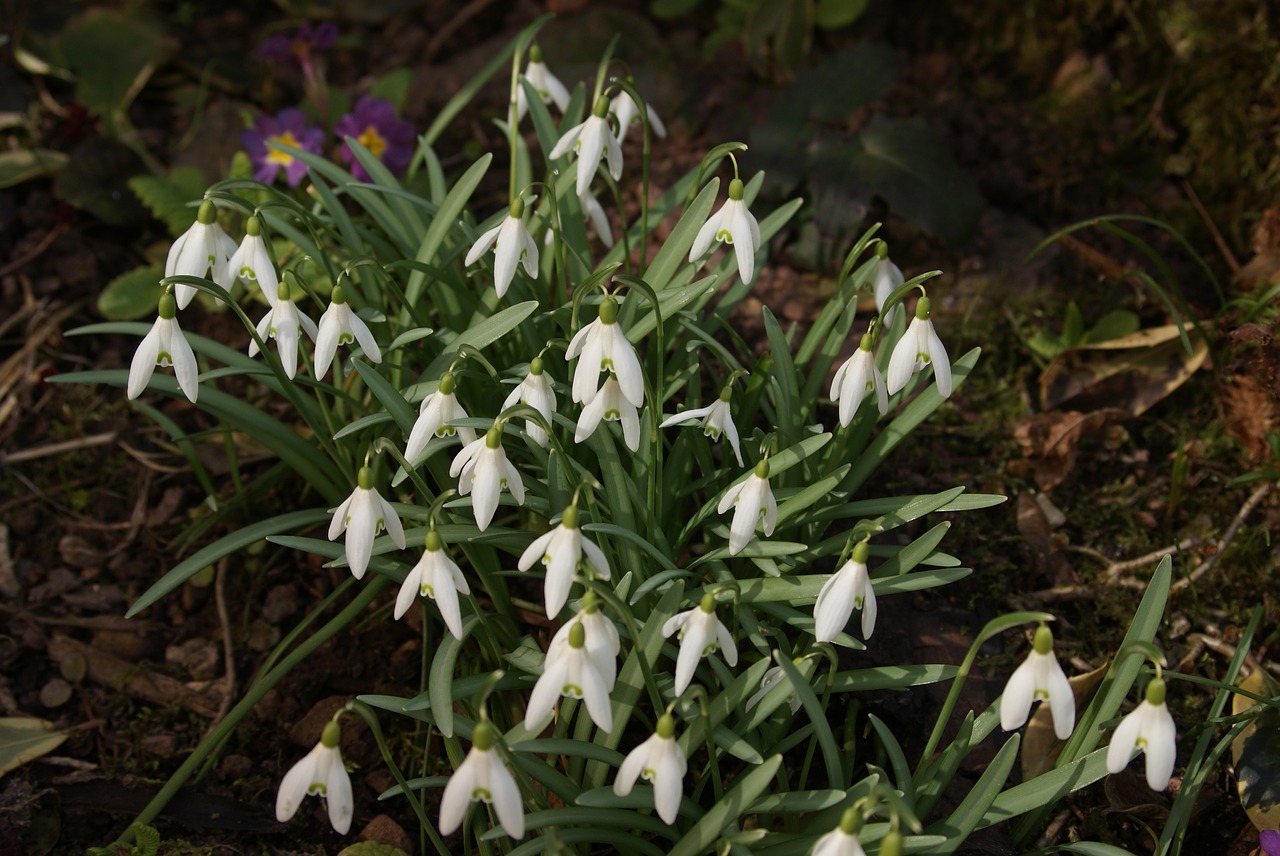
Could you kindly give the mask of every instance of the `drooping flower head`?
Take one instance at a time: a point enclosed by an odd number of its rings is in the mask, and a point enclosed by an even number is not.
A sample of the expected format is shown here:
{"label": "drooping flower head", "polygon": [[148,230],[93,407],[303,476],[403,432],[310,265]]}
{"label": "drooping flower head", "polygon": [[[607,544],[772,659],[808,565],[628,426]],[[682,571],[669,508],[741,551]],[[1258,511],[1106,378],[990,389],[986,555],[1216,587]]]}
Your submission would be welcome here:
{"label": "drooping flower head", "polygon": [[[394,106],[387,100],[366,95],[360,98],[351,112],[340,118],[333,129],[341,139],[354,138],[395,175],[402,175],[412,159],[416,142],[416,133],[413,124],[398,117]],[[339,153],[340,160],[349,167],[354,178],[364,181],[370,179],[367,172],[344,141]]]}
{"label": "drooping flower head", "polygon": [[[616,116],[619,126],[617,137],[619,142],[623,141],[630,127],[642,123],[638,107],[635,100],[630,93],[621,89],[613,98],[610,103],[610,110]],[[650,128],[653,134],[660,138],[665,138],[667,134],[665,126],[651,104],[646,103],[646,112]]]}
{"label": "drooping flower head", "polygon": [[894,394],[905,387],[913,374],[929,366],[933,366],[938,392],[946,399],[952,392],[952,377],[951,366],[947,353],[930,320],[930,302],[927,296],[921,296],[917,301],[915,315],[893,350],[885,377],[888,394]]}
{"label": "drooping flower head", "polygon": [[582,534],[578,524],[578,509],[575,503],[564,508],[560,524],[533,541],[521,556],[518,565],[519,571],[527,571],[539,562],[545,567],[544,600],[548,617],[553,618],[558,615],[567,600],[577,570],[588,571],[605,580],[610,579],[610,568],[602,550]]}
{"label": "drooping flower head", "polygon": [[[538,95],[542,103],[549,105],[554,103],[562,115],[568,105],[570,98],[569,92],[559,79],[552,73],[543,61],[540,46],[534,43],[530,48],[528,61],[523,76]],[[523,85],[517,86],[515,95],[516,99],[516,121],[522,120],[528,112],[528,103]]]}
{"label": "drooping flower head", "polygon": [[498,506],[502,489],[507,488],[517,503],[523,505],[525,492],[520,474],[507,458],[502,442],[502,425],[496,424],[481,437],[463,447],[451,465],[450,476],[459,479],[459,493],[463,495],[473,494],[472,505],[477,526],[482,532],[489,525]]}
{"label": "drooping flower head", "polygon": [[608,296],[600,304],[598,318],[580,329],[571,340],[566,352],[566,360],[579,359],[574,371],[572,386],[572,401],[584,404],[590,403],[600,390],[599,377],[601,372],[612,372],[616,377],[621,393],[636,409],[643,405],[644,391],[644,379],[638,356],[634,347],[627,339],[617,321],[619,307],[613,296]]}
{"label": "drooping flower head", "polygon": [[855,607],[862,610],[862,634],[864,639],[869,639],[874,630],[877,614],[876,599],[867,568],[869,549],[867,542],[863,541],[855,545],[849,558],[841,568],[826,580],[817,597],[814,609],[814,633],[816,642],[831,642],[845,627]]}
{"label": "drooping flower head", "polygon": [[535,731],[545,724],[559,698],[565,697],[583,700],[589,715],[598,728],[605,732],[612,731],[613,723],[609,691],[595,659],[591,655],[586,643],[587,629],[583,622],[575,622],[570,625],[567,644],[549,648],[544,663],[543,672],[536,682],[528,703],[524,723],[527,730]]}
{"label": "drooping flower head", "polygon": [[331,302],[319,321],[316,340],[315,371],[317,379],[323,378],[328,371],[339,345],[348,345],[355,341],[362,348],[366,357],[373,363],[381,363],[381,352],[367,325],[352,309],[346,300],[344,291],[341,286],[335,286],[331,293]]}
{"label": "drooping flower head", "polygon": [[274,302],[279,287],[279,278],[263,237],[260,218],[252,214],[246,221],[246,233],[239,246],[229,260],[228,265],[232,277],[238,278],[246,284],[253,283],[258,286],[262,295],[268,304]]}
{"label": "drooping flower head", "polygon": [[160,298],[158,306],[158,316],[152,328],[141,341],[132,359],[127,385],[127,397],[131,400],[137,398],[147,386],[157,365],[164,367],[173,366],[179,388],[192,403],[196,402],[198,394],[198,371],[193,351],[183,335],[176,319],[176,300],[173,294],[167,291]]}
{"label": "drooping flower head", "polygon": [[1173,774],[1176,758],[1176,725],[1165,703],[1166,687],[1163,678],[1157,677],[1148,683],[1143,702],[1123,719],[1113,734],[1107,755],[1107,766],[1110,773],[1119,773],[1127,766],[1134,751],[1145,752],[1145,770],[1147,783],[1154,791],[1165,791]]}
{"label": "drooping flower head", "polygon": [[611,372],[603,385],[582,410],[575,432],[575,443],[581,443],[591,436],[602,422],[621,422],[625,444],[633,453],[639,449],[639,413],[637,408],[623,393],[616,375]]}
{"label": "drooping flower head", "polygon": [[[229,291],[235,281],[229,266],[230,259],[237,249],[237,245],[218,224],[216,208],[212,200],[204,199],[199,207],[196,222],[170,247],[165,266],[165,277],[184,276],[207,278]],[[177,309],[185,309],[197,292],[195,286],[179,282],[175,287]]]}
{"label": "drooping flower head", "polygon": [[276,340],[280,358],[284,372],[291,379],[295,376],[298,362],[298,348],[301,339],[299,332],[304,332],[314,341],[318,333],[317,325],[298,308],[292,299],[289,285],[283,282],[278,285],[277,297],[258,324],[256,330],[258,339],[251,337],[248,348],[249,357],[256,356],[259,351],[258,338],[265,342],[268,338]]}
{"label": "drooping flower head", "polygon": [[337,25],[331,21],[323,21],[313,25],[309,21],[301,24],[292,35],[276,34],[267,38],[260,47],[258,54],[259,58],[282,63],[295,62],[301,65],[315,52],[329,50],[336,44],[339,33]]}
{"label": "drooping flower head", "polygon": [[[843,813],[840,824],[834,829],[819,838],[810,852],[810,856],[865,856],[865,852],[860,843],[858,835],[862,826],[862,817],[858,806],[852,806]],[[882,845],[881,852],[885,851]]]}
{"label": "drooping flower head", "polygon": [[729,488],[718,505],[717,512],[723,514],[733,507],[734,513],[730,529],[729,548],[731,556],[743,551],[754,535],[757,526],[761,526],[766,537],[771,536],[775,528],[777,517],[777,505],[769,483],[770,466],[767,458],[760,461],[746,479]]}
{"label": "drooping flower head", "polygon": [[1011,675],[1000,700],[1001,725],[1006,732],[1020,727],[1027,721],[1033,701],[1042,700],[1049,703],[1056,735],[1061,741],[1069,738],[1074,727],[1075,713],[1075,699],[1069,682],[1053,652],[1053,635],[1047,626],[1041,625],[1035,633],[1033,647],[1027,658]]}
{"label": "drooping flower head", "polygon": [[683,779],[687,770],[687,760],[675,737],[675,720],[669,713],[664,713],[658,720],[655,733],[628,754],[619,768],[613,787],[616,796],[625,796],[631,792],[638,778],[652,783],[655,808],[660,818],[668,824],[673,824],[677,817],[681,800]]}
{"label": "drooping flower head", "polygon": [[737,663],[736,645],[726,626],[716,616],[716,601],[714,593],[709,592],[704,594],[698,606],[669,618],[662,628],[663,637],[668,637],[678,630],[680,634],[680,646],[677,658],[674,693],[677,697],[683,694],[691,682],[699,660],[706,655],[720,649],[727,665],[735,667]]}
{"label": "drooping flower head", "polygon": [[[760,687],[754,694],[747,699],[744,705],[744,710],[750,710],[762,701],[774,687],[787,678],[786,671],[782,666],[773,666],[764,673]],[[787,697],[787,702],[793,714],[798,712],[802,705],[800,698],[794,692]],[[799,665],[801,660],[795,659],[792,664]]]}
{"label": "drooping flower head", "polygon": [[870,394],[874,394],[879,413],[882,417],[888,410],[888,395],[885,380],[875,362],[872,332],[862,335],[859,346],[853,355],[840,366],[833,378],[830,395],[839,404],[839,418],[841,426],[848,426],[857,412],[863,400]]}
{"label": "drooping flower head", "polygon": [[275,116],[260,114],[255,117],[253,126],[241,133],[241,140],[254,168],[253,178],[268,184],[273,183],[283,169],[287,186],[296,187],[307,176],[307,165],[291,154],[268,145],[274,143],[317,154],[323,151],[325,135],[323,130],[310,124],[307,115],[297,108],[287,108]]}
{"label": "drooping flower head", "polygon": [[472,246],[463,264],[471,265],[492,247],[495,253],[494,266],[494,277],[495,289],[499,297],[503,296],[509,287],[518,266],[522,264],[528,277],[536,278],[538,271],[539,251],[523,220],[525,205],[524,199],[518,196],[511,202],[508,214],[499,224],[482,234]]}
{"label": "drooping flower head", "polygon": [[716,401],[705,407],[682,411],[664,420],[659,427],[663,428],[699,422],[705,435],[715,441],[723,435],[728,442],[740,467],[744,465],[739,444],[739,435],[733,420],[730,405],[732,394],[732,384],[726,384]]}
{"label": "drooping flower head", "polygon": [[744,186],[741,180],[735,177],[730,183],[728,193],[729,197],[721,209],[712,215],[699,231],[690,250],[689,261],[693,262],[705,255],[711,247],[713,240],[733,245],[738,265],[739,275],[742,281],[749,284],[754,279],[755,265],[755,254],[761,243],[761,236],[756,218],[749,212],[744,201]]}
{"label": "drooping flower head", "polygon": [[406,544],[403,528],[395,511],[373,486],[373,474],[371,468],[363,467],[358,472],[357,485],[350,496],[336,509],[328,533],[328,539],[332,541],[345,531],[344,553],[355,579],[361,579],[366,571],[372,552],[373,542],[378,532],[384,528],[397,547],[403,549]]}
{"label": "drooping flower head", "polygon": [[888,247],[884,242],[880,242],[876,249],[878,260],[872,272],[872,286],[878,312],[882,313],[883,327],[889,328],[897,311],[897,306],[892,307],[884,314],[885,303],[892,293],[903,285],[905,280],[901,270],[888,257]]}
{"label": "drooping flower head", "polygon": [[548,654],[559,646],[567,645],[572,626],[577,623],[583,624],[586,629],[586,650],[604,681],[606,690],[611,693],[616,682],[617,668],[617,658],[620,652],[621,642],[617,628],[601,609],[599,597],[589,588],[582,597],[580,611],[554,634],[548,648]]}
{"label": "drooping flower head", "polygon": [[580,197],[588,191],[602,157],[606,158],[610,174],[616,182],[620,178],[622,171],[622,150],[608,123],[609,100],[603,95],[597,99],[591,115],[582,123],[573,127],[562,136],[549,154],[550,159],[554,160],[574,151],[578,159],[576,178],[576,192]]}
{"label": "drooping flower head", "polygon": [[468,584],[459,567],[449,556],[437,531],[433,527],[425,537],[425,550],[419,561],[407,575],[398,594],[393,617],[398,620],[406,613],[417,597],[426,597],[435,601],[443,619],[451,634],[458,639],[462,638],[461,613],[458,594],[471,594]]}
{"label": "drooping flower head", "polygon": [[452,372],[448,371],[441,377],[437,390],[424,398],[420,406],[420,412],[408,439],[404,457],[411,465],[416,463],[433,439],[458,436],[464,446],[477,440],[475,430],[465,426],[454,426],[448,423],[469,417],[456,398],[456,381]]}
{"label": "drooping flower head", "polygon": [[286,773],[278,789],[276,804],[276,819],[282,823],[292,819],[306,795],[318,795],[326,801],[330,822],[336,832],[345,835],[350,829],[354,810],[352,786],[343,762],[339,746],[341,733],[337,721],[330,721],[325,726],[318,744]]}
{"label": "drooping flower head", "polygon": [[[528,375],[509,393],[502,406],[503,411],[518,404],[525,404],[535,409],[550,425],[556,408],[556,395],[545,372],[542,357],[538,355],[531,360]],[[537,444],[545,447],[549,439],[547,431],[533,419],[527,419],[525,430],[528,437]]]}
{"label": "drooping flower head", "polygon": [[502,761],[495,746],[497,736],[493,726],[483,717],[474,728],[472,749],[445,786],[441,799],[439,821],[440,833],[447,836],[458,829],[471,802],[478,801],[492,804],[499,820],[508,835],[517,839],[522,838],[525,830],[523,806],[518,787],[511,773]]}

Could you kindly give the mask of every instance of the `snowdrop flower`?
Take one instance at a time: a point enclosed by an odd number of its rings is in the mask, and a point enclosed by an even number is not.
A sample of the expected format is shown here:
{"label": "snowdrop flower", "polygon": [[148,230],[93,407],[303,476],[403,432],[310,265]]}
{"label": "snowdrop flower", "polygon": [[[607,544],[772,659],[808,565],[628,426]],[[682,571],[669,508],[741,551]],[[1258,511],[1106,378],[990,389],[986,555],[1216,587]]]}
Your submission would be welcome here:
{"label": "snowdrop flower", "polygon": [[865,852],[860,843],[858,835],[862,825],[860,810],[856,807],[849,807],[844,813],[839,826],[819,838],[810,852],[810,856],[865,856]]}
{"label": "snowdrop flower", "polygon": [[[203,278],[209,273],[209,278],[222,287],[229,290],[234,281],[228,261],[237,250],[237,244],[225,233],[217,222],[215,204],[206,198],[199,207],[196,222],[171,245],[166,261],[165,277],[183,275]],[[198,290],[194,286],[178,283],[175,289],[178,309],[186,308]]]}
{"label": "snowdrop flower", "polygon": [[228,265],[231,277],[238,278],[247,284],[256,283],[268,304],[274,303],[279,284],[279,279],[274,265],[267,250],[265,240],[261,234],[261,220],[256,216],[250,216],[246,223],[246,233],[239,246],[229,260]]}
{"label": "snowdrop flower", "polygon": [[732,667],[737,665],[737,652],[736,645],[727,628],[717,617],[715,595],[707,592],[702,598],[699,606],[673,616],[662,627],[662,636],[667,637],[680,630],[680,645],[677,661],[674,692],[678,698],[690,684],[699,660],[719,647],[727,664]]}
{"label": "snowdrop flower", "polygon": [[523,837],[525,824],[522,801],[515,780],[494,749],[496,735],[492,726],[483,718],[476,724],[473,734],[473,747],[446,785],[441,797],[439,830],[442,835],[449,835],[460,827],[469,803],[479,801],[492,804],[500,822],[509,836],[518,839]]}
{"label": "snowdrop flower", "polygon": [[[539,46],[535,44],[530,48],[529,57],[523,76],[545,104],[554,103],[562,115],[568,105],[570,98],[569,92],[559,79],[552,73],[542,61],[542,54]],[[516,87],[516,121],[522,120],[528,112],[528,103],[523,85]]]}
{"label": "snowdrop flower", "polygon": [[455,435],[460,438],[464,446],[473,442],[477,439],[475,430],[464,426],[451,426],[451,422],[469,417],[457,400],[455,393],[456,382],[452,372],[446,372],[441,378],[436,391],[426,396],[421,403],[419,415],[410,433],[405,452],[405,458],[412,466],[426,449],[432,438],[442,438]]}
{"label": "snowdrop flower", "polygon": [[578,195],[579,202],[583,212],[590,220],[600,240],[606,248],[612,248],[614,241],[610,224],[607,215],[599,202],[589,189],[585,192]]}
{"label": "snowdrop flower", "polygon": [[562,696],[583,700],[593,722],[606,733],[612,730],[613,724],[609,692],[604,679],[586,647],[586,626],[579,621],[570,625],[567,645],[549,648],[544,664],[543,674],[539,677],[530,696],[524,721],[525,728],[532,732],[538,730],[550,716],[557,700]]}
{"label": "snowdrop flower", "polygon": [[367,325],[352,309],[346,301],[344,290],[337,285],[331,292],[331,303],[321,317],[316,338],[315,373],[317,380],[327,373],[339,345],[349,345],[356,341],[372,363],[381,363],[381,352]]}
{"label": "snowdrop flower", "polygon": [[655,733],[628,754],[619,768],[613,787],[615,795],[622,797],[631,793],[637,778],[653,783],[655,809],[664,823],[673,824],[677,817],[682,795],[682,783],[687,770],[687,760],[675,737],[675,721],[669,713],[664,713],[658,720]]}
{"label": "snowdrop flower", "polygon": [[882,417],[888,411],[888,396],[884,378],[875,362],[875,356],[872,350],[872,334],[868,332],[862,336],[859,346],[853,355],[841,365],[833,378],[830,395],[832,399],[838,401],[841,426],[848,426],[867,395],[874,392],[879,413]]}
{"label": "snowdrop flower", "polygon": [[349,831],[353,816],[353,794],[350,779],[343,762],[339,746],[340,728],[337,722],[330,721],[325,726],[319,743],[287,772],[280,784],[276,802],[276,817],[279,822],[286,822],[294,816],[306,795],[318,794],[326,801],[330,822],[336,832],[344,835]]}
{"label": "snowdrop flower", "polygon": [[570,631],[574,624],[580,623],[586,628],[586,652],[594,663],[605,684],[606,692],[611,693],[616,681],[617,669],[617,658],[620,652],[620,637],[616,626],[601,611],[597,595],[589,589],[583,596],[581,611],[559,629],[553,637],[548,647],[548,655],[559,646],[567,645]]}
{"label": "snowdrop flower", "polygon": [[158,317],[152,328],[141,341],[132,359],[127,385],[127,397],[131,400],[137,398],[147,386],[157,365],[164,367],[173,365],[178,386],[192,403],[196,402],[198,394],[198,372],[194,354],[189,344],[185,339],[176,319],[176,303],[174,295],[166,291],[161,297],[158,304]]}
{"label": "snowdrop flower", "polygon": [[885,302],[893,292],[902,286],[905,280],[901,270],[887,257],[887,245],[882,242],[877,247],[878,260],[872,272],[873,291],[878,312],[882,314],[883,325],[887,328],[892,322],[897,311],[896,306],[890,308],[887,314],[884,313]]}
{"label": "snowdrop flower", "polygon": [[424,554],[404,580],[396,601],[394,618],[398,620],[405,614],[418,595],[428,597],[436,602],[443,620],[454,637],[462,640],[461,616],[458,594],[471,594],[469,586],[459,567],[450,559],[436,530],[432,528],[426,536]]}
{"label": "snowdrop flower", "polygon": [[539,251],[523,220],[525,204],[523,199],[518,196],[510,203],[509,214],[498,225],[483,233],[472,246],[465,259],[464,265],[471,265],[490,249],[495,248],[494,278],[497,295],[501,297],[505,294],[514,276],[518,264],[523,264],[526,274],[535,279],[538,272]]}
{"label": "snowdrop flower", "polygon": [[251,358],[259,353],[258,338],[265,342],[269,337],[276,340],[279,354],[285,374],[291,379],[296,375],[300,337],[298,332],[303,331],[314,341],[318,334],[317,325],[304,313],[299,310],[291,297],[289,286],[284,283],[279,283],[276,299],[258,324],[256,329],[258,339],[251,337],[247,353]]}
{"label": "snowdrop flower", "polygon": [[952,388],[951,366],[947,353],[930,320],[930,302],[926,296],[921,296],[916,305],[915,315],[902,337],[897,343],[891,356],[886,376],[887,392],[892,395],[904,388],[913,374],[932,364],[939,393],[945,398],[951,394]]}
{"label": "snowdrop flower", "polygon": [[566,603],[577,569],[589,570],[602,579],[610,580],[610,568],[600,548],[581,534],[578,524],[578,508],[572,504],[563,509],[561,524],[536,539],[527,547],[518,561],[519,571],[528,571],[538,561],[545,566],[544,599],[548,617],[556,617]]}
{"label": "snowdrop flower", "polygon": [[560,138],[550,153],[549,158],[554,161],[572,151],[576,152],[578,160],[576,184],[576,192],[580,197],[587,191],[599,165],[602,155],[606,158],[610,174],[616,182],[620,178],[622,171],[622,151],[608,124],[607,117],[609,110],[608,100],[602,95],[596,102],[592,114],[584,122],[573,127]]}
{"label": "snowdrop flower", "polygon": [[1001,726],[1006,731],[1021,727],[1027,720],[1032,703],[1037,699],[1049,701],[1056,735],[1061,741],[1069,738],[1074,727],[1075,701],[1071,686],[1053,652],[1053,635],[1047,626],[1041,625],[1035,633],[1033,647],[1027,658],[1011,675],[1000,700]]}
{"label": "snowdrop flower", "polygon": [[[557,405],[555,393],[545,373],[541,355],[531,359],[529,372],[519,385],[515,387],[505,400],[502,406],[503,411],[518,404],[526,404],[538,411],[550,425]],[[546,447],[549,437],[547,431],[533,419],[527,419],[525,430],[529,439],[541,446]]]}
{"label": "snowdrop flower", "polygon": [[332,541],[346,530],[345,548],[344,553],[355,579],[362,579],[372,553],[373,542],[379,530],[384,528],[396,546],[402,549],[406,546],[404,531],[396,513],[390,504],[373,487],[373,474],[370,468],[362,467],[358,474],[358,484],[354,491],[336,510],[328,532],[328,539]]}
{"label": "snowdrop flower", "polygon": [[1107,755],[1107,766],[1110,773],[1118,773],[1127,767],[1134,749],[1146,752],[1146,777],[1149,787],[1156,791],[1163,791],[1167,788],[1174,769],[1176,757],[1176,725],[1165,703],[1166,686],[1162,678],[1157,677],[1147,684],[1144,701],[1123,719],[1113,734]]}
{"label": "snowdrop flower", "polygon": [[[760,689],[746,700],[744,708],[750,710],[760,703],[773,687],[783,681],[786,677],[786,673],[782,666],[774,666],[767,670],[762,679]],[[791,711],[794,715],[802,707],[802,702],[796,694],[792,693],[787,699]],[[798,665],[799,661],[793,661]]]}
{"label": "snowdrop flower", "polygon": [[716,440],[723,434],[733,451],[739,466],[744,465],[739,446],[739,436],[731,415],[730,404],[732,389],[731,385],[726,385],[715,402],[705,407],[682,411],[664,420],[659,427],[664,428],[676,425],[687,424],[700,420],[704,431],[704,435]]}
{"label": "snowdrop flower", "polygon": [[877,615],[876,599],[867,569],[868,545],[864,540],[854,546],[851,556],[840,569],[826,580],[817,596],[814,609],[815,642],[830,642],[844,629],[855,606],[862,610],[862,634],[864,639],[869,639],[873,632]]}
{"label": "snowdrop flower", "polygon": [[485,436],[465,445],[455,458],[450,469],[450,477],[459,478],[459,493],[463,495],[474,493],[472,501],[474,516],[478,527],[482,532],[489,525],[498,506],[502,489],[507,487],[518,505],[522,505],[525,497],[524,486],[519,473],[509,461],[502,446],[502,425],[495,425],[486,432]]}
{"label": "snowdrop flower", "polygon": [[620,385],[615,374],[611,373],[597,394],[587,403],[580,415],[575,434],[575,443],[581,443],[593,434],[601,422],[617,421],[621,422],[625,444],[632,452],[639,451],[639,414],[636,406],[630,402],[622,392]]}
{"label": "snowdrop flower", "polygon": [[768,481],[770,468],[768,459],[759,461],[752,473],[743,481],[729,488],[721,499],[717,509],[718,513],[723,514],[731,507],[735,508],[730,530],[729,549],[731,555],[736,555],[750,542],[758,525],[762,525],[765,536],[772,536],[777,518],[777,505]]}
{"label": "snowdrop flower", "polygon": [[740,277],[744,283],[750,283],[754,277],[755,253],[762,241],[756,218],[749,212],[743,200],[744,185],[736,176],[729,184],[729,197],[721,209],[711,216],[699,231],[692,245],[689,258],[690,263],[706,254],[710,248],[713,239],[734,245]]}
{"label": "snowdrop flower", "polygon": [[[618,138],[619,142],[623,141],[630,126],[641,122],[638,107],[633,97],[627,91],[620,91],[610,102],[610,112],[614,113],[617,119],[619,127]],[[651,105],[646,102],[646,112],[650,127],[653,133],[660,138],[665,138],[667,133],[663,123]]]}
{"label": "snowdrop flower", "polygon": [[571,340],[566,352],[566,360],[580,359],[574,371],[572,387],[572,401],[588,404],[597,395],[599,376],[603,370],[615,373],[622,395],[637,408],[643,405],[644,385],[642,370],[635,348],[626,338],[617,321],[618,305],[612,296],[605,298],[600,305],[598,318],[580,329]]}

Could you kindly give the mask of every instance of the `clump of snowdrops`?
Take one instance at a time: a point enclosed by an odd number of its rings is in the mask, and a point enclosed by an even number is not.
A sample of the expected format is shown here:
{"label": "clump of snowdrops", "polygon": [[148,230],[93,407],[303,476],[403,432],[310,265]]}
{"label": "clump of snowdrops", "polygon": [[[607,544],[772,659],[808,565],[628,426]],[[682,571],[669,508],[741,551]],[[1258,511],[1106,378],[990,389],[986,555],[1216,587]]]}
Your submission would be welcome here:
{"label": "clump of snowdrops", "polygon": [[[1171,563],[1161,563],[1101,688],[1080,709],[1054,653],[1047,613],[1013,613],[983,627],[963,664],[860,665],[880,623],[911,608],[905,594],[958,581],[972,571],[940,548],[949,523],[902,529],[931,515],[990,507],[1004,499],[955,487],[932,495],[882,496],[874,475],[972,372],[978,349],[951,359],[925,293],[933,272],[905,281],[873,227],[849,250],[834,293],[806,330],[787,329],[764,307],[762,350],[740,336],[732,319],[800,200],[766,213],[753,204],[762,180],[741,143],[714,147],[691,172],[650,197],[648,155],[666,133],[655,111],[605,54],[592,87],[562,85],[532,42],[539,21],[447,107],[419,144],[403,183],[381,162],[375,130],[346,142],[366,181],[316,153],[267,139],[278,163],[306,176],[296,190],[241,177],[211,186],[170,255],[155,324],[103,324],[84,330],[143,336],[130,368],[75,376],[124,387],[143,412],[174,424],[146,403],[144,393],[183,397],[230,429],[253,435],[295,478],[297,505],[228,534],[172,568],[132,609],[141,611],[208,565],[265,540],[350,568],[351,577],[279,644],[244,696],[138,820],[147,823],[272,685],[377,603],[394,599],[393,621],[420,608],[424,658],[418,694],[354,698],[280,782],[276,812],[286,822],[316,793],[339,834],[352,827],[355,795],[338,746],[341,727],[372,727],[399,785],[382,797],[409,801],[426,848],[447,852],[804,853],[953,853],[975,829],[1020,817],[1014,833],[1025,841],[1057,799],[1127,765],[1134,749],[1145,750],[1147,782],[1163,790],[1174,770],[1176,745],[1159,652],[1151,645],[1164,609]],[[510,65],[508,202],[497,211],[477,210],[473,194],[496,160],[492,153],[448,177],[432,144],[494,70]],[[997,729],[1019,730],[1037,699],[1050,707],[1059,755],[1035,778],[1010,786],[1021,739],[1014,733],[953,810],[934,809],[970,750]],[[1038,624],[1027,659],[989,709],[963,713],[950,741],[942,738],[982,643],[1017,626]],[[951,685],[920,757],[909,760],[898,735],[922,725],[850,716],[859,694],[941,682]],[[218,301],[244,321],[243,339],[220,343],[184,332],[182,316]],[[1156,671],[1107,750],[1099,745],[1150,660]],[[381,734],[385,719],[413,737],[412,753],[391,753]],[[258,406],[264,395],[291,403],[290,420]],[[1179,796],[1166,850],[1188,814]],[[858,295],[874,295],[875,313],[857,319]],[[1205,743],[1187,773],[1213,762]]]}

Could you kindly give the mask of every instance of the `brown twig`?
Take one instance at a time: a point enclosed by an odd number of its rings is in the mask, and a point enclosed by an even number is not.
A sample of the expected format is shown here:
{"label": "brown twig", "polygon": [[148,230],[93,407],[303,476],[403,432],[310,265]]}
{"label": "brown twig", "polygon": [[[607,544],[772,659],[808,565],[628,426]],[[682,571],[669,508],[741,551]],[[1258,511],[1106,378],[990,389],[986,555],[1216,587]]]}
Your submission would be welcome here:
{"label": "brown twig", "polygon": [[63,223],[59,223],[50,230],[33,249],[0,268],[0,277],[6,276],[29,264],[46,251],[53,242],[68,227]]}
{"label": "brown twig", "polygon": [[75,450],[111,443],[118,437],[117,432],[105,432],[62,442],[54,443],[25,449],[10,453],[0,453],[0,466],[54,455],[58,455]]}
{"label": "brown twig", "polygon": [[489,6],[493,0],[474,0],[457,11],[454,15],[435,35],[429,42],[424,52],[424,58],[429,62],[436,54],[454,35],[466,22]]}
{"label": "brown twig", "polygon": [[1234,276],[1239,277],[1242,268],[1234,254],[1187,179],[1183,178],[1182,183],[1183,189],[1209,231],[1220,253],[1231,269]]}
{"label": "brown twig", "polygon": [[1085,554],[1107,565],[1104,575],[1105,583],[1128,585],[1128,582],[1120,579],[1126,573],[1143,568],[1168,556],[1187,551],[1199,543],[1199,539],[1195,537],[1188,537],[1174,545],[1162,548],[1132,559],[1117,562],[1110,559],[1100,552],[1089,547],[1073,545],[1066,547],[1070,551]]}
{"label": "brown twig", "polygon": [[1176,581],[1171,589],[1175,594],[1198,580],[1215,567],[1218,561],[1249,516],[1266,497],[1274,486],[1269,480],[1263,482],[1252,492],[1240,509],[1221,539],[1217,543],[1215,552],[1190,573],[1187,577]]}

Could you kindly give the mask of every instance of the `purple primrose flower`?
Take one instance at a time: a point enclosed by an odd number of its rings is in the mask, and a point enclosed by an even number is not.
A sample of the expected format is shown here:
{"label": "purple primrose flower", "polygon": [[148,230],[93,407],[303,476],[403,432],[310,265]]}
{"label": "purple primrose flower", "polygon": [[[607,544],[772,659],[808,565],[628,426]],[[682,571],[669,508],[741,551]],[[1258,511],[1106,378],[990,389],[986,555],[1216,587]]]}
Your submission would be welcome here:
{"label": "purple primrose flower", "polygon": [[1262,851],[1269,856],[1280,856],[1280,832],[1273,830],[1265,830],[1260,833],[1260,842]]}
{"label": "purple primrose flower", "polygon": [[294,62],[305,65],[305,59],[314,51],[328,50],[336,44],[339,31],[337,25],[331,21],[323,21],[314,26],[309,22],[304,22],[292,36],[278,34],[271,36],[264,41],[258,52],[259,58],[281,63]]}
{"label": "purple primrose flower", "polygon": [[306,175],[307,169],[305,163],[289,154],[269,147],[268,142],[276,142],[317,154],[321,152],[324,141],[324,132],[318,128],[309,126],[307,117],[301,110],[289,107],[276,116],[260,115],[255,118],[253,127],[242,132],[242,143],[250,156],[254,169],[253,178],[266,183],[273,183],[280,170],[284,168],[287,184],[292,187],[297,186]]}
{"label": "purple primrose flower", "polygon": [[338,120],[333,130],[344,142],[339,154],[341,161],[350,166],[352,174],[357,180],[367,180],[369,176],[344,141],[348,137],[356,139],[395,174],[403,174],[413,156],[416,138],[414,126],[409,122],[397,117],[394,106],[387,100],[363,95],[357,102],[353,110]]}

